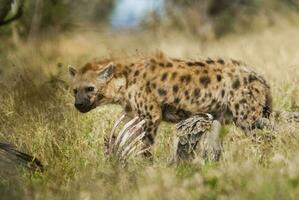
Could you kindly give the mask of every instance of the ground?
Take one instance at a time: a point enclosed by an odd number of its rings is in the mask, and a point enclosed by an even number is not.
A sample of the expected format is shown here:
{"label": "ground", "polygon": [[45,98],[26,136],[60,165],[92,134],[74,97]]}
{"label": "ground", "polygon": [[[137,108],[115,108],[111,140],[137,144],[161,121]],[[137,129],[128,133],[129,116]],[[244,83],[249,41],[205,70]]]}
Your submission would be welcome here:
{"label": "ground", "polygon": [[264,76],[272,88],[274,104],[274,109],[299,111],[299,47],[298,28],[287,25],[282,27],[273,27],[261,32],[229,36],[217,41],[201,42],[196,38],[188,37],[174,33],[170,35],[140,33],[133,37],[129,35],[112,35],[107,33],[85,32],[60,36],[30,43],[23,43],[13,46],[8,39],[0,48],[0,84],[2,89],[0,95],[0,140],[13,143],[20,149],[39,158],[45,166],[45,171],[31,174],[21,169],[16,177],[1,178],[0,195],[6,199],[158,199],[296,199],[299,195],[299,130],[297,124],[280,122],[276,131],[258,131],[255,137],[246,135],[234,125],[224,127],[222,135],[224,150],[222,157],[218,163],[205,163],[199,156],[194,162],[177,166],[169,165],[174,128],[172,124],[163,123],[159,130],[154,151],[154,163],[138,158],[131,160],[126,168],[120,168],[112,162],[106,161],[103,155],[103,136],[110,131],[114,121],[121,110],[116,106],[105,106],[86,114],[79,113],[73,106],[73,97],[64,82],[68,80],[66,67],[70,64],[79,66],[91,59],[107,55],[134,54],[147,54],[159,49],[171,56],[184,58],[217,57],[232,58],[243,61],[256,68],[258,72]]}

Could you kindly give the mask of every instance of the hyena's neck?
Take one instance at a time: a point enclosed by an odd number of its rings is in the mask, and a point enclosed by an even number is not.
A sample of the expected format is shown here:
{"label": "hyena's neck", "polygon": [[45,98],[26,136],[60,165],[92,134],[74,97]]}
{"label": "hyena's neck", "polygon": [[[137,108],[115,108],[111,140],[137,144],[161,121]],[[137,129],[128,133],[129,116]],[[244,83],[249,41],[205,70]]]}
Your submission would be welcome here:
{"label": "hyena's neck", "polygon": [[121,104],[121,102],[124,102],[126,98],[127,95],[126,94],[129,82],[129,78],[131,77],[132,69],[126,64],[118,64],[120,63],[116,64],[115,72],[113,77],[108,84],[107,87],[106,95],[107,97],[112,99],[113,103]]}

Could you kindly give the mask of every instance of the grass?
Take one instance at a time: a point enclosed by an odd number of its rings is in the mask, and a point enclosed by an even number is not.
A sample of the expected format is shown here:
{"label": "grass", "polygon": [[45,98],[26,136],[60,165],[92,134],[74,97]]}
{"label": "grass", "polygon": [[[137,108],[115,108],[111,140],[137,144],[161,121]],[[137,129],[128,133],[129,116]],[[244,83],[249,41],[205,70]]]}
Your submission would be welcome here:
{"label": "grass", "polygon": [[18,148],[39,158],[45,166],[45,173],[36,172],[32,174],[20,169],[16,177],[0,177],[0,195],[5,199],[296,199],[299,195],[299,137],[298,124],[279,123],[277,131],[259,130],[256,137],[247,137],[236,127],[232,125],[225,127],[223,131],[224,152],[219,163],[204,163],[200,156],[191,163],[177,166],[169,166],[174,125],[163,123],[159,130],[154,151],[154,163],[138,158],[131,160],[127,168],[122,168],[104,159],[103,152],[103,137],[111,128],[114,121],[121,110],[119,106],[104,106],[86,114],[80,114],[73,108],[73,99],[67,87],[67,65],[80,66],[91,59],[103,56],[116,55],[148,54],[159,49],[171,56],[184,58],[213,57],[235,58],[246,62],[266,77],[272,88],[275,109],[299,110],[299,47],[298,28],[287,25],[270,28],[262,32],[228,36],[220,40],[203,42],[195,38],[174,33],[169,35],[161,34],[140,33],[133,36],[129,33],[109,33],[94,31],[67,34],[33,42],[14,45],[7,39],[0,48],[0,83],[1,87],[0,100],[0,140],[15,144]]}

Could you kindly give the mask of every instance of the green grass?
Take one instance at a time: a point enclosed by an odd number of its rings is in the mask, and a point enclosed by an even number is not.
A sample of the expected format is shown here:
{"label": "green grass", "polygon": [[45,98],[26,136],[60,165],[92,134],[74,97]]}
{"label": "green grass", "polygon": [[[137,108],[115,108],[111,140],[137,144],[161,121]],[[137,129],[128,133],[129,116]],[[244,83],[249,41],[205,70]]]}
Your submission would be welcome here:
{"label": "green grass", "polygon": [[110,131],[114,121],[122,110],[117,106],[104,106],[86,114],[78,113],[73,106],[73,99],[67,87],[67,64],[79,66],[93,58],[108,55],[122,55],[133,54],[137,48],[140,54],[147,54],[158,48],[171,56],[196,58],[202,56],[233,58],[242,60],[256,67],[258,71],[266,77],[272,87],[275,109],[298,110],[299,88],[299,48],[298,28],[287,26],[283,28],[272,28],[259,33],[236,36],[229,36],[221,40],[202,43],[195,38],[187,38],[178,34],[168,35],[150,35],[142,34],[131,37],[127,34],[110,36],[104,33],[86,32],[62,36],[49,40],[45,39],[35,44],[30,43],[13,46],[7,42],[1,47],[0,62],[1,67],[0,82],[1,89],[0,98],[0,140],[14,144],[20,149],[39,158],[45,166],[45,172],[28,173],[21,168],[15,177],[7,176],[1,177],[0,186],[1,198],[6,199],[212,199],[296,199],[299,195],[299,133],[298,125],[279,122],[277,131],[257,131],[257,137],[248,137],[234,125],[224,127],[222,131],[224,151],[219,163],[205,163],[199,156],[191,163],[175,166],[169,164],[171,153],[174,125],[163,123],[159,130],[154,151],[154,159],[153,163],[141,158],[131,159],[126,169],[106,160],[103,154],[103,136]]}

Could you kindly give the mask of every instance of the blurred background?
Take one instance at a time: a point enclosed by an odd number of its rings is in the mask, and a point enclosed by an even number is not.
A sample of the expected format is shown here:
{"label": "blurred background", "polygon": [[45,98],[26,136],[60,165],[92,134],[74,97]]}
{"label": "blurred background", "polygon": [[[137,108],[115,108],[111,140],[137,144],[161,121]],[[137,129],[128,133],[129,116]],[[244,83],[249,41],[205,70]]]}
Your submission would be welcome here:
{"label": "blurred background", "polygon": [[273,93],[274,110],[299,111],[299,0],[0,0],[0,142],[13,144],[20,150],[38,158],[46,168],[44,172],[29,173],[22,168],[12,171],[0,154],[0,196],[7,199],[156,199],[157,193],[161,199],[296,199],[299,195],[299,146],[298,129],[294,124],[280,123],[277,131],[260,131],[258,137],[249,137],[234,126],[226,127],[223,135],[224,153],[218,164],[204,164],[200,159],[194,163],[176,167],[167,165],[171,150],[174,125],[163,123],[160,129],[154,151],[154,163],[147,163],[136,159],[125,169],[117,168],[106,160],[102,153],[103,138],[110,130],[121,108],[115,106],[105,106],[84,115],[77,112],[74,108],[72,95],[68,87],[68,65],[79,67],[91,60],[112,57],[150,55],[159,50],[172,57],[185,58],[231,58],[242,61],[255,68],[268,81]]}
{"label": "blurred background", "polygon": [[194,35],[204,39],[209,38],[217,38],[222,37],[227,34],[238,33],[244,33],[256,29],[269,27],[277,24],[284,20],[291,22],[298,22],[299,0],[265,0],[261,1],[257,0],[74,0],[33,0],[29,1],[23,0],[0,0],[0,11],[1,37],[7,37],[12,36],[15,43],[19,40],[28,40],[37,39],[42,36],[54,37],[61,33],[88,30],[88,29],[101,31],[108,30],[112,32],[123,31],[144,31],[155,32],[159,31],[166,33],[173,31],[177,31]]}

